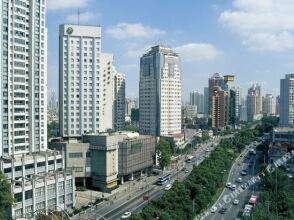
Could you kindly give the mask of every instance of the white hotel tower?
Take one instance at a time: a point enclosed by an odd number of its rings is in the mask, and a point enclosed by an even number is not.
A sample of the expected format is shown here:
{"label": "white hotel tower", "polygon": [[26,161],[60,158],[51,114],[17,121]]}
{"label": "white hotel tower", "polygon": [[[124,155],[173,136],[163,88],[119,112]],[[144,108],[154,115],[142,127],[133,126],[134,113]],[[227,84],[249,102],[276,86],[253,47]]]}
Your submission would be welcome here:
{"label": "white hotel tower", "polygon": [[[10,218],[14,219],[20,217],[31,217],[38,213],[47,213],[51,209],[59,208],[64,209],[74,206],[74,185],[71,172],[64,171],[63,157],[60,153],[47,150],[47,30],[45,26],[46,11],[45,6],[45,0],[2,0],[0,3],[0,26],[1,30],[0,39],[0,70],[0,90],[0,110],[0,169],[10,181],[12,185],[12,193],[14,197],[15,204],[11,208]],[[59,186],[62,186],[59,191]]]}
{"label": "white hotel tower", "polygon": [[139,120],[140,128],[140,133],[156,136],[167,136],[181,133],[181,86],[180,63],[180,59],[178,54],[172,51],[170,47],[160,45],[152,47],[149,52],[148,52],[141,57],[140,64],[139,108],[140,110]]}
{"label": "white hotel tower", "polygon": [[97,26],[75,25],[69,25],[65,24],[60,26],[60,42],[59,93],[60,106],[59,104],[60,131],[62,137],[79,137],[83,134],[90,132],[98,133],[106,131],[113,128],[114,87],[114,80],[115,70],[113,64],[113,54],[101,53],[101,27]]}

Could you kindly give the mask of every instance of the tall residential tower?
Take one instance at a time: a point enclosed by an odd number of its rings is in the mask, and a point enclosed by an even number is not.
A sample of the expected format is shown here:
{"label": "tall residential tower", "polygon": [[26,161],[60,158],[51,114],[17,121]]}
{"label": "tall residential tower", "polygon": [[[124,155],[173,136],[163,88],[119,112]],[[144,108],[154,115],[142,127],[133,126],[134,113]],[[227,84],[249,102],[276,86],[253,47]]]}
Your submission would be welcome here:
{"label": "tall residential tower", "polygon": [[10,216],[4,219],[15,219],[23,217],[32,218],[39,213],[48,214],[49,210],[64,209],[73,208],[75,205],[75,192],[73,174],[71,170],[64,170],[63,154],[55,151],[51,151],[47,149],[47,30],[45,26],[46,10],[46,4],[45,0],[16,0],[16,1],[4,0],[0,1],[0,13],[1,17],[0,26],[2,31],[0,35],[1,40],[0,49],[0,70],[1,84],[0,101],[1,115],[0,119],[1,123],[0,132],[0,169],[11,183],[11,191],[14,198],[14,203],[10,211]]}
{"label": "tall residential tower", "polygon": [[280,108],[280,126],[283,127],[294,127],[294,74],[287,74],[284,79],[280,79],[280,104],[279,102]]}

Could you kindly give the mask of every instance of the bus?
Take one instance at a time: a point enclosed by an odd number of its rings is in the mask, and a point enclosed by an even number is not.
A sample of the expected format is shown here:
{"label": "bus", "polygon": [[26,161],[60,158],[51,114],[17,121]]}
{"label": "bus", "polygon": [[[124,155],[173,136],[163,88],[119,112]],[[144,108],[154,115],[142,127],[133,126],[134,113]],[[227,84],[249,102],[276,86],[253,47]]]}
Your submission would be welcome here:
{"label": "bus", "polygon": [[170,181],[171,175],[172,174],[165,174],[167,175],[163,175],[163,176],[158,178],[157,185],[163,185]]}

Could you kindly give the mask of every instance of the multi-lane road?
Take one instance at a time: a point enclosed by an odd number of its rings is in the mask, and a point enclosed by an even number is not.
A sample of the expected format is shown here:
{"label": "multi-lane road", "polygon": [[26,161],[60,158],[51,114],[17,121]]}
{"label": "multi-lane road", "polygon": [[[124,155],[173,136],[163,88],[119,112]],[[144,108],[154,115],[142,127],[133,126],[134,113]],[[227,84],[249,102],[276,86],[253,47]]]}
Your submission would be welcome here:
{"label": "multi-lane road", "polygon": [[[258,183],[252,184],[248,184],[251,179],[259,172],[259,165],[258,163],[260,155],[258,152],[255,156],[254,154],[250,154],[249,149],[257,147],[256,145],[252,145],[248,146],[238,159],[236,161],[232,167],[227,183],[229,182],[233,185],[236,185],[237,188],[243,184],[247,186],[244,190],[239,193],[239,191],[234,192],[231,188],[226,187],[219,198],[214,204],[213,206],[217,208],[215,212],[210,214],[203,219],[207,220],[233,220],[237,218],[242,216],[242,211],[252,195],[259,195],[258,188]],[[239,204],[232,204],[235,199],[239,200]],[[224,213],[220,213],[221,208],[226,208],[226,211]],[[247,175],[241,175],[241,171],[246,171]],[[238,178],[241,178],[242,182],[241,183],[237,182]]]}

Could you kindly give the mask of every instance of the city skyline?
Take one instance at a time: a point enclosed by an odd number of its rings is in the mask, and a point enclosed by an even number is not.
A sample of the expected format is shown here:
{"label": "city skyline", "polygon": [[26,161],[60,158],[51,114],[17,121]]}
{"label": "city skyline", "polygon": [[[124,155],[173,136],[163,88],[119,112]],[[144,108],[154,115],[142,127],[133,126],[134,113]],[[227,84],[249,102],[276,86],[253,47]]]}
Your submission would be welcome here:
{"label": "city skyline", "polygon": [[[182,57],[183,100],[188,100],[190,91],[195,90],[202,91],[207,84],[206,79],[216,72],[224,74],[235,74],[244,92],[255,82],[262,84],[263,94],[269,93],[275,95],[279,94],[279,79],[292,70],[291,45],[287,47],[283,46],[283,42],[288,38],[281,33],[287,32],[291,33],[291,27],[289,30],[284,26],[274,29],[271,20],[267,28],[257,23],[262,33],[253,28],[249,20],[247,26],[239,31],[238,26],[244,24],[244,20],[240,15],[242,11],[254,16],[262,16],[262,3],[258,4],[253,1],[236,0],[232,2],[226,0],[221,4],[216,1],[203,1],[196,3],[191,1],[187,4],[171,4],[167,5],[163,2],[155,2],[158,7],[152,8],[154,15],[151,19],[147,10],[151,4],[144,2],[137,3],[130,0],[128,4],[116,2],[117,7],[113,7],[112,1],[102,1],[96,2],[92,0],[58,2],[48,0],[48,9],[47,24],[49,31],[49,62],[48,71],[50,75],[48,82],[48,89],[57,88],[55,84],[58,74],[58,25],[62,23],[78,23],[78,8],[80,12],[80,24],[101,24],[104,42],[102,45],[103,51],[114,53],[116,67],[126,74],[126,96],[131,98],[138,97],[139,67],[139,57],[152,46],[160,43],[169,45]],[[270,4],[266,8],[270,14],[281,13],[280,6],[276,13],[272,10],[276,5],[269,0]],[[165,18],[171,10],[175,10],[177,19],[170,20]],[[269,37],[259,44],[261,48],[257,48],[255,43],[262,36]],[[122,13],[131,3],[132,9],[128,14]],[[275,44],[268,43],[272,38],[276,40]],[[235,24],[232,20],[233,15],[237,15]],[[168,8],[164,11],[158,10],[163,6]],[[279,5],[287,6],[286,1]],[[272,80],[266,82],[267,78]]]}

